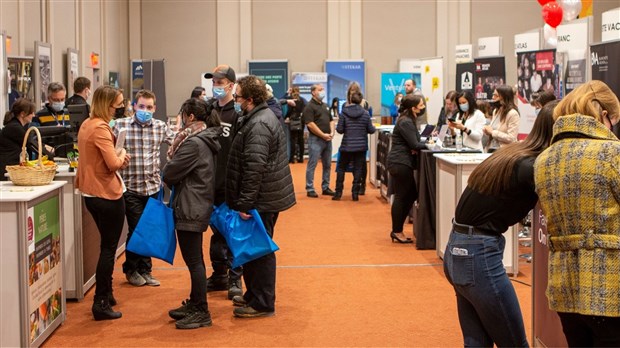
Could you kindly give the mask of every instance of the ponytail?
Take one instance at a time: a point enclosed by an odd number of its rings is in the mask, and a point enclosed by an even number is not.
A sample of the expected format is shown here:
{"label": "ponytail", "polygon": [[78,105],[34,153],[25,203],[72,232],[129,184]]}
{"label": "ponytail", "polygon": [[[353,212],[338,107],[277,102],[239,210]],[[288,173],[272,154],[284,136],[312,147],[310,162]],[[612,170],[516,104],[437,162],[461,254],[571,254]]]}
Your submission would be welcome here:
{"label": "ponytail", "polygon": [[34,113],[35,109],[35,104],[28,99],[24,98],[18,98],[14,103],[11,108],[11,110],[6,112],[3,121],[3,125],[6,125],[15,118],[17,118],[23,111],[27,115]]}

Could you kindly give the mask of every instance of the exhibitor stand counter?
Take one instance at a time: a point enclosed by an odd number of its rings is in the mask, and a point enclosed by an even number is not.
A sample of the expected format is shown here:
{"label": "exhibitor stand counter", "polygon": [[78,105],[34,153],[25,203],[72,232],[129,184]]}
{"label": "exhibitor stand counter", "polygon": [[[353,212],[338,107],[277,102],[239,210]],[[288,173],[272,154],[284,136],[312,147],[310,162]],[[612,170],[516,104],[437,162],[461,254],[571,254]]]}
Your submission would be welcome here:
{"label": "exhibitor stand counter", "polygon": [[54,181],[47,185],[41,186],[16,186],[9,182],[0,182],[0,247],[2,258],[0,265],[1,284],[0,313],[3,319],[0,329],[0,347],[39,347],[65,319],[66,302],[63,284],[64,272],[64,238],[63,234],[64,216],[60,211],[64,199],[62,193],[65,182]]}
{"label": "exhibitor stand counter", "polygon": [[[63,206],[63,212],[65,224],[65,249],[64,253],[65,259],[65,288],[67,299],[83,300],[85,294],[95,283],[96,268],[100,251],[100,236],[96,225],[85,205],[83,197],[79,193],[75,193],[75,186],[76,172],[69,172],[69,164],[59,164],[58,171],[55,177],[56,180],[63,180],[68,183],[63,188],[64,201]],[[116,255],[117,259],[124,250],[127,233],[127,225],[125,222]]]}
{"label": "exhibitor stand counter", "polygon": [[[486,154],[449,153],[447,154],[433,154],[437,159],[436,166],[437,198],[436,229],[437,227],[437,255],[442,258],[451,232],[452,224],[452,220],[459,199],[467,184],[468,179],[474,168],[492,154]],[[517,230],[516,225],[509,229],[504,235],[506,242],[506,247],[504,253],[503,262],[507,273],[512,274],[518,274],[518,245]]]}

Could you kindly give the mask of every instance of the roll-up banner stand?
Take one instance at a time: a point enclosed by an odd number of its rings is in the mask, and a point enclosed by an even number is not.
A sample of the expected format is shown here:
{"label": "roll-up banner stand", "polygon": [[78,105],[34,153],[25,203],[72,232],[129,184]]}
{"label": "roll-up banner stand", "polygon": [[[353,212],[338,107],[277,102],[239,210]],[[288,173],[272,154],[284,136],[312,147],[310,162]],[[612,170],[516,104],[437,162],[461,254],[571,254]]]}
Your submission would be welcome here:
{"label": "roll-up banner stand", "polygon": [[437,122],[438,116],[443,105],[444,93],[443,68],[443,57],[431,57],[433,58],[411,59],[399,59],[399,68],[400,72],[418,73],[421,77],[421,81],[416,81],[416,85],[422,92],[426,100],[427,108],[427,120],[429,124],[433,124]]}
{"label": "roll-up banner stand", "polygon": [[535,108],[530,104],[532,100],[532,94],[540,90],[550,91],[556,94],[557,98],[558,90],[557,67],[555,61],[555,50],[540,50],[542,51],[524,52],[517,53],[517,104],[520,115],[519,132],[518,139],[524,139],[531,130],[536,119]]}
{"label": "roll-up banner stand", "polygon": [[475,66],[475,73],[474,77],[476,82],[475,89],[475,96],[477,100],[484,100],[488,101],[492,100],[492,96],[494,89],[498,86],[505,84],[505,57],[501,56],[489,57],[477,58],[474,60]]}
{"label": "roll-up banner stand", "polygon": [[342,106],[346,101],[347,92],[348,88],[353,81],[359,83],[363,93],[366,97],[365,80],[365,60],[325,60],[325,71],[328,75],[328,91],[326,92],[327,98],[326,102],[330,105],[334,97],[339,98],[340,110]]}
{"label": "roll-up banner stand", "polygon": [[589,47],[592,42],[592,17],[587,17],[582,19],[578,19],[557,27],[557,61],[562,67],[560,81],[562,87],[560,97],[564,96],[580,85],[590,80],[590,72],[587,68],[589,65]]}
{"label": "roll-up banner stand", "polygon": [[283,97],[287,92],[289,83],[288,76],[288,60],[284,59],[276,59],[272,60],[252,60],[248,61],[248,74],[257,76],[263,80],[272,87],[274,96],[278,99]]}
{"label": "roll-up banner stand", "polygon": [[[618,63],[620,60],[620,40],[615,41],[607,42],[593,45],[590,47],[591,53],[591,72],[592,80],[600,80],[606,83],[620,99],[620,69]],[[620,125],[615,125],[613,131],[620,139]]]}
{"label": "roll-up banner stand", "polygon": [[312,85],[317,84],[321,84],[325,87],[326,91],[326,95],[328,95],[328,85],[327,87],[328,78],[327,73],[323,72],[293,72],[291,79],[291,85],[294,87],[298,87],[300,91],[300,96],[306,100],[307,103],[312,99],[311,90]]}
{"label": "roll-up banner stand", "polygon": [[417,73],[384,72],[386,73],[381,73],[381,105],[380,116],[390,116],[390,108],[392,104],[394,104],[395,97],[397,93],[405,94],[405,81],[409,79],[417,80],[417,81],[421,80],[421,75]]}

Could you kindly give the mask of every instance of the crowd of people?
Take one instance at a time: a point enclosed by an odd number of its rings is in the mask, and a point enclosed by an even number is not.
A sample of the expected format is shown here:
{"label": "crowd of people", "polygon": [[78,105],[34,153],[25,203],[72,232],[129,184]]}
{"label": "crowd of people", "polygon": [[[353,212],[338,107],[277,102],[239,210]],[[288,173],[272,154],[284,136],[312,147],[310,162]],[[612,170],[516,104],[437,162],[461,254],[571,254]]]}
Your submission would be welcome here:
{"label": "crowd of people", "polygon": [[[93,92],[89,118],[82,123],[77,140],[80,156],[76,184],[100,232],[101,240],[92,313],[95,320],[118,319],[123,315],[112,307],[118,303],[113,293],[112,278],[116,250],[126,217],[129,241],[150,197],[155,198],[165,186],[176,191],[171,201],[180,251],[190,273],[190,296],[169,313],[180,330],[212,325],[206,292],[226,291],[235,308],[232,314],[245,319],[275,314],[276,258],[274,252],[233,269],[232,254],[222,233],[208,223],[213,208],[225,203],[245,219],[253,218],[248,211],[256,208],[268,235],[272,238],[279,214],[296,204],[289,164],[304,162],[304,129],[308,130],[308,156],[305,185],[307,197],[319,198],[313,178],[319,159],[322,165],[321,194],[339,202],[343,197],[345,172],[352,171],[352,201],[364,194],[367,168],[368,135],[376,131],[360,86],[352,82],[342,108],[337,98],[327,103],[323,84],[313,85],[309,102],[300,96],[299,88],[292,88],[279,100],[264,80],[252,75],[237,79],[234,69],[222,64],[204,77],[213,80],[213,98],[206,98],[204,88],[197,87],[180,107],[177,130],[155,117],[157,96],[147,89],[138,92],[129,106],[120,89],[102,85]],[[462,136],[464,146],[493,154],[474,169],[457,205],[451,233],[444,255],[444,272],[456,295],[458,316],[466,346],[528,346],[518,299],[503,266],[504,232],[520,220],[539,202],[547,219],[549,238],[549,308],[558,312],[569,346],[618,346],[620,321],[620,142],[611,129],[620,121],[620,104],[614,93],[600,80],[581,85],[559,102],[551,91],[542,90],[529,98],[537,116],[530,134],[522,141],[517,140],[520,119],[513,86],[499,85],[493,89],[491,102],[477,101],[472,92],[448,92],[436,125],[446,125],[451,134]],[[387,164],[393,194],[391,240],[398,243],[413,243],[402,231],[418,194],[414,173],[418,166],[419,151],[428,148],[419,126],[426,123],[426,100],[410,79],[405,94],[395,95],[396,114]],[[50,83],[46,107],[35,114],[34,103],[19,98],[6,113],[0,138],[1,166],[17,163],[26,127],[65,122],[65,103],[85,103],[90,95],[90,80],[76,79],[76,95],[66,101],[63,84]],[[161,285],[153,273],[151,258],[127,251],[122,268],[128,283],[136,287]],[[336,186],[330,189],[332,142],[336,132],[343,134],[336,166]],[[208,278],[202,252],[203,234],[211,227],[209,251],[213,273]],[[114,147],[120,132],[125,132],[123,148]],[[168,146],[165,166],[159,160],[164,144]],[[36,150],[34,138],[27,139],[28,150]],[[43,150],[53,157],[53,147]]]}

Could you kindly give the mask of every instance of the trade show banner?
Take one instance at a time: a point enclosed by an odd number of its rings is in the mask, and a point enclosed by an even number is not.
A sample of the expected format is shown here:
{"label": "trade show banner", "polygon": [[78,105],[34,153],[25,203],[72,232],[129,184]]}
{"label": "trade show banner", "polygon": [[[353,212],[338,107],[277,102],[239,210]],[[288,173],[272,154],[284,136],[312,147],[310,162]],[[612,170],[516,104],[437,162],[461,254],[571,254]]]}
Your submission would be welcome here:
{"label": "trade show banner", "polygon": [[396,94],[399,93],[405,94],[405,89],[404,85],[406,80],[412,79],[420,81],[421,75],[417,73],[406,73],[390,72],[381,74],[381,108],[380,115],[385,116],[389,116],[391,107],[394,103]]}
{"label": "trade show banner", "polygon": [[59,197],[55,196],[28,209],[27,231],[28,263],[28,303],[30,343],[34,342],[52,323],[62,312],[62,282],[61,253],[59,205]]}
{"label": "trade show banner", "polygon": [[427,110],[427,120],[429,124],[436,124],[440,111],[443,106],[444,98],[443,60],[442,56],[434,58],[422,59],[423,66],[422,79],[422,86],[420,87],[426,100]]}
{"label": "trade show banner", "polygon": [[568,346],[562,330],[560,319],[556,312],[549,309],[548,300],[545,292],[548,284],[548,257],[549,253],[548,244],[547,224],[546,219],[539,204],[537,204],[533,211],[531,232],[532,238],[533,260],[532,264],[533,270],[532,298],[533,312],[532,316],[534,347],[566,347]]}
{"label": "trade show banner", "polygon": [[[406,59],[399,59],[399,71],[402,72],[406,72],[417,73],[422,74],[423,68],[422,66],[423,64],[421,59],[408,59],[404,58]],[[416,81],[418,89],[419,88],[421,88],[421,83],[420,81]]]}
{"label": "trade show banner", "polygon": [[598,44],[590,46],[591,54],[591,66],[592,80],[600,80],[606,83],[620,99],[620,69],[618,63],[620,60],[620,40],[615,41]]}
{"label": "trade show banner", "polygon": [[34,57],[7,57],[8,66],[8,70],[10,82],[9,101],[9,110],[16,100],[23,97],[34,101],[33,73],[34,63]]}
{"label": "trade show banner", "polygon": [[133,60],[131,64],[131,89],[132,87],[131,95],[131,99],[140,90],[144,88],[144,66],[142,60]]}
{"label": "trade show banner", "polygon": [[[291,86],[299,88],[301,97],[308,101],[312,98],[311,91],[312,85],[317,84],[322,84],[326,90],[326,95],[328,95],[328,88],[327,84],[328,80],[328,74],[324,72],[293,72],[291,78]],[[324,102],[328,102],[325,99]]]}
{"label": "trade show banner", "polygon": [[501,56],[496,57],[491,57],[477,58],[474,60],[475,66],[475,78],[476,82],[475,89],[475,99],[491,101],[494,89],[498,86],[505,84],[505,57]]}
{"label": "trade show banner", "polygon": [[476,67],[475,63],[471,62],[472,63],[460,63],[456,65],[456,87],[455,89],[457,92],[468,91],[474,92],[474,85],[475,67]]}
{"label": "trade show banner", "polygon": [[588,65],[588,48],[592,41],[592,24],[591,17],[575,20],[567,24],[557,26],[557,37],[558,41],[557,48],[558,55],[557,60],[560,61],[563,68],[561,78],[563,89],[561,96],[568,94],[577,87],[589,80]]}
{"label": "trade show banner", "polygon": [[332,102],[333,98],[338,97],[341,105],[346,101],[346,96],[349,85],[354,81],[360,84],[363,94],[366,95],[365,86],[365,64],[364,60],[325,60],[325,71],[328,75],[328,91],[326,92],[328,105]]}
{"label": "trade show banner", "polygon": [[279,99],[286,94],[288,87],[288,60],[252,60],[248,62],[248,71],[250,75],[255,75],[259,77],[272,87],[274,96]]}
{"label": "trade show banner", "polygon": [[535,109],[531,104],[532,98],[532,94],[541,90],[550,91],[557,95],[558,91],[555,58],[555,50],[541,50],[543,51],[523,52],[517,53],[517,104],[521,118],[519,125],[519,139],[525,138],[532,128],[536,118]]}

